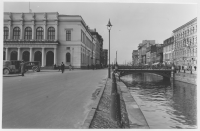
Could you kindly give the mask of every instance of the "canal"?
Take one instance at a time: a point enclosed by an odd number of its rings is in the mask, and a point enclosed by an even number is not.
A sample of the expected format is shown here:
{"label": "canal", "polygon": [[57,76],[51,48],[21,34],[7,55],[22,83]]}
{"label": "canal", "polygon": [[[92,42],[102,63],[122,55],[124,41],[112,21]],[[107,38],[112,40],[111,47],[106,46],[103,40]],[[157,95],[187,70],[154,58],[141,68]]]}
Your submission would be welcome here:
{"label": "canal", "polygon": [[121,78],[122,80],[130,90],[131,94],[134,98],[142,111],[151,129],[175,129],[180,128],[184,129],[191,128],[197,128],[197,98],[196,85],[189,84],[177,81],[171,82],[170,81],[164,82],[162,76],[154,74],[146,73],[136,73],[138,74],[133,74],[125,76]]}

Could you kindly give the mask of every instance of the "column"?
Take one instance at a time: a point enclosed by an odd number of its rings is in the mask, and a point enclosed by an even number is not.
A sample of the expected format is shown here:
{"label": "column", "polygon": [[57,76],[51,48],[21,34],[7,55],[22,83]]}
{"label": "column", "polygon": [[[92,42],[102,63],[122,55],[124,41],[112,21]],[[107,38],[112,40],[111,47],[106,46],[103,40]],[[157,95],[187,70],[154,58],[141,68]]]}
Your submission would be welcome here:
{"label": "column", "polygon": [[6,48],[6,56],[5,60],[8,60],[8,48]]}
{"label": "column", "polygon": [[32,28],[32,40],[36,39],[35,38],[35,25],[33,23]]}
{"label": "column", "polygon": [[58,22],[57,22],[55,30],[55,41],[59,40],[58,39]]}
{"label": "column", "polygon": [[32,61],[32,47],[30,47],[30,57],[29,61]]}
{"label": "column", "polygon": [[45,60],[44,59],[45,53],[44,49],[46,48],[42,48],[42,67],[46,66],[44,64]]}
{"label": "column", "polygon": [[18,47],[18,56],[17,60],[20,60],[20,53],[21,55],[20,51],[20,47]]}
{"label": "column", "polygon": [[9,34],[8,39],[9,39],[13,38],[11,36],[12,32],[11,34],[12,29],[11,31],[11,25],[9,25]]}
{"label": "column", "polygon": [[23,39],[23,35],[24,29],[23,28],[23,24],[21,24],[20,35],[20,39],[22,40]]}
{"label": "column", "polygon": [[47,32],[46,27],[46,21],[43,27],[44,27],[44,40],[46,40],[46,36]]}
{"label": "column", "polygon": [[57,64],[57,48],[55,46],[54,51],[54,64],[58,65]]}

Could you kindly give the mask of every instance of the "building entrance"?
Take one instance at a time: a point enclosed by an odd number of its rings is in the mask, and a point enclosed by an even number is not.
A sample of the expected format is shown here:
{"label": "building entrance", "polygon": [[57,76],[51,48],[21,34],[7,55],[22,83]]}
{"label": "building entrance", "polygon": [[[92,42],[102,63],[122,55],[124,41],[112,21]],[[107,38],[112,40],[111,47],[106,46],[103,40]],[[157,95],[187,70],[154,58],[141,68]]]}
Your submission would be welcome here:
{"label": "building entrance", "polygon": [[42,53],[40,51],[36,51],[34,57],[34,61],[40,61],[40,65],[42,61]]}
{"label": "building entrance", "polygon": [[54,53],[52,51],[48,51],[46,57],[46,66],[53,66],[54,62]]}
{"label": "building entrance", "polygon": [[22,58],[24,62],[25,61],[29,61],[30,55],[31,54],[27,51],[24,51],[23,54]]}

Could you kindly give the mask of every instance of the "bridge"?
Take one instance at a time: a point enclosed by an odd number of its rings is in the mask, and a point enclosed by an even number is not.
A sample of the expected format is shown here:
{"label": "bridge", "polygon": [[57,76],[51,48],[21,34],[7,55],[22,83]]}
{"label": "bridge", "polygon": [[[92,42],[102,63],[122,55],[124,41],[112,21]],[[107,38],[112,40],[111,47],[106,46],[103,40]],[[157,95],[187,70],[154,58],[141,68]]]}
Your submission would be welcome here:
{"label": "bridge", "polygon": [[163,76],[163,80],[167,80],[175,78],[174,77],[174,71],[171,67],[157,68],[149,68],[141,67],[125,66],[117,66],[119,67],[115,67],[115,72],[118,74],[119,78],[123,76],[128,75],[134,73],[151,73]]}

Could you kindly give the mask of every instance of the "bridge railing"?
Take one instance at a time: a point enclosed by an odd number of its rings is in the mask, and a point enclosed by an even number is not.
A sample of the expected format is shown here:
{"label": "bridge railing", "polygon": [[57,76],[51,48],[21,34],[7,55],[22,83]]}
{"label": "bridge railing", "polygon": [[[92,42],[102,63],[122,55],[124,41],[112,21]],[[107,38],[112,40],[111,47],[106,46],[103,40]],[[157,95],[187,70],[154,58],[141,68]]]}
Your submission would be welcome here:
{"label": "bridge railing", "polygon": [[118,69],[172,69],[172,66],[120,66],[122,65],[118,66]]}

